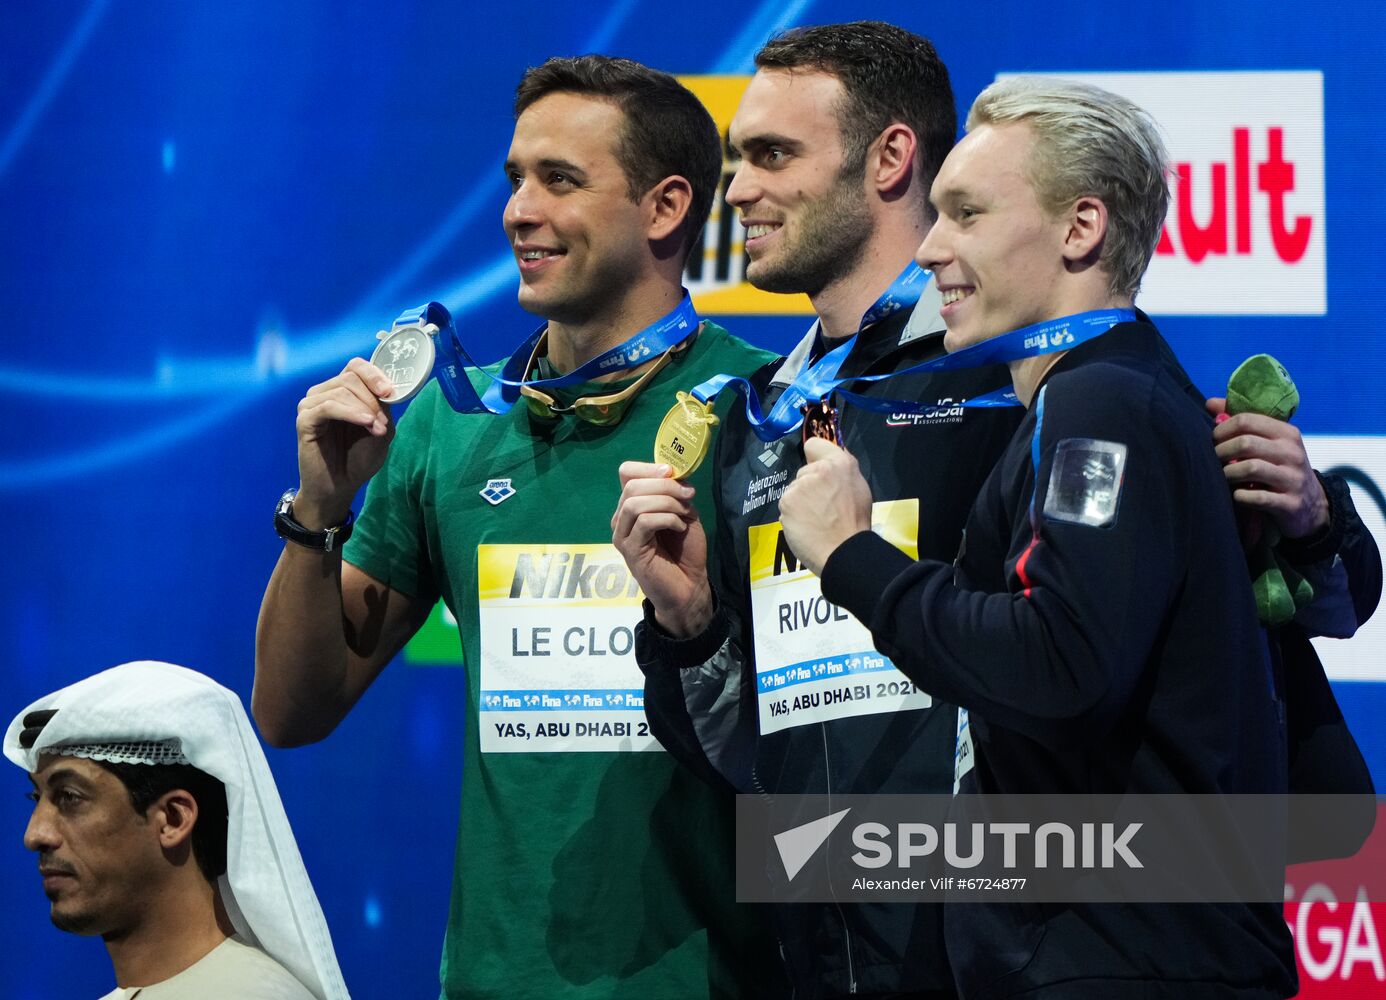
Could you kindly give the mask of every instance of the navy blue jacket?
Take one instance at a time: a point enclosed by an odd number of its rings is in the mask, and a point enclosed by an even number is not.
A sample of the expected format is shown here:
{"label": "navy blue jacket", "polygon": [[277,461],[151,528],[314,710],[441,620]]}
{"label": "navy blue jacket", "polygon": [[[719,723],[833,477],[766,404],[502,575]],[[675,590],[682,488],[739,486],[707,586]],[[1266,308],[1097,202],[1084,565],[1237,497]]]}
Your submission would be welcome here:
{"label": "navy blue jacket", "polygon": [[[1284,713],[1263,631],[1259,628],[1226,481],[1209,441],[1211,425],[1199,395],[1153,326],[1136,321],[1068,352],[1051,368],[1015,437],[973,506],[957,567],[938,561],[913,562],[870,532],[853,537],[833,554],[822,573],[824,595],[868,623],[878,647],[925,690],[969,710],[975,765],[962,790],[995,793],[1272,793],[1286,791],[1288,770]],[[971,998],[1165,997],[1290,996],[1297,990],[1291,940],[1277,904],[1155,905],[979,904],[949,905],[945,916],[948,953],[961,994]],[[1124,464],[1114,477],[1111,457],[1124,451]]]}

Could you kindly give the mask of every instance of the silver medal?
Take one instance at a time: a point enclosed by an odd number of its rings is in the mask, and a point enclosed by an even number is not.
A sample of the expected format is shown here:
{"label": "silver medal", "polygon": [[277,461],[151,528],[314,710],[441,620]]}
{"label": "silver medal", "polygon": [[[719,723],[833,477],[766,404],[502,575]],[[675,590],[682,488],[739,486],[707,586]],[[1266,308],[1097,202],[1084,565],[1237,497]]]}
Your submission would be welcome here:
{"label": "silver medal", "polygon": [[433,372],[436,347],[430,332],[437,328],[430,324],[423,327],[416,325],[401,326],[391,331],[381,331],[376,335],[380,342],[371,355],[370,362],[384,373],[391,381],[394,389],[389,396],[381,398],[384,403],[399,403],[408,400],[419,392]]}

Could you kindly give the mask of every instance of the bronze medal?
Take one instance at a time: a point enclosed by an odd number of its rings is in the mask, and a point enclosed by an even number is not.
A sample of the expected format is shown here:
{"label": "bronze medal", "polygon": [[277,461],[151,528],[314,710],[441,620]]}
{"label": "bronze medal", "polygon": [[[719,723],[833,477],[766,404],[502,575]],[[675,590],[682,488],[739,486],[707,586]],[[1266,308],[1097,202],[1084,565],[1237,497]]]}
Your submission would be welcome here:
{"label": "bronze medal", "polygon": [[654,448],[654,459],[656,463],[669,465],[673,471],[673,479],[684,479],[695,471],[709,451],[713,427],[718,421],[710,403],[702,403],[684,391],[678,391],[676,403],[665,416],[657,432]]}
{"label": "bronze medal", "polygon": [[841,447],[842,441],[839,425],[838,410],[825,400],[806,404],[800,409],[804,417],[802,427],[802,439],[805,443],[812,437],[822,438]]}

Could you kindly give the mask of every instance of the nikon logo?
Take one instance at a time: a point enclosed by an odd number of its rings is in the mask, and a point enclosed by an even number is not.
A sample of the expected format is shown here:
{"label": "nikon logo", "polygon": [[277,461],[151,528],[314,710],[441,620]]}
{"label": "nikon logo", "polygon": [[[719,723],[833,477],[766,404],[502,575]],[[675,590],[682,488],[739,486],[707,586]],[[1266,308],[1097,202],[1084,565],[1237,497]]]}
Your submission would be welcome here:
{"label": "nikon logo", "polygon": [[772,567],[772,576],[778,576],[788,573],[797,573],[800,569],[800,564],[797,558],[788,545],[782,529],[776,532],[776,543]]}
{"label": "nikon logo", "polygon": [[547,554],[538,557],[523,553],[517,556],[509,596],[510,600],[524,597],[548,599],[595,599],[634,598],[639,596],[639,587],[622,561],[589,562],[584,552],[571,556],[567,553]]}

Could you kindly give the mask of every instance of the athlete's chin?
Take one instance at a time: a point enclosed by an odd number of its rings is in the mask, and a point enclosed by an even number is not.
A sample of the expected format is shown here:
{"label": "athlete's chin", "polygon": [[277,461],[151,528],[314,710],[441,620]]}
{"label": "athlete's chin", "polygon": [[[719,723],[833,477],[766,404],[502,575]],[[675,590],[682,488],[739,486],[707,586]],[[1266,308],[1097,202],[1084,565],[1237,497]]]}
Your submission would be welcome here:
{"label": "athlete's chin", "polygon": [[551,290],[537,288],[522,282],[518,295],[518,303],[521,308],[530,313],[546,319],[553,319],[555,311],[560,308],[563,297],[553,294]]}
{"label": "athlete's chin", "polygon": [[794,294],[808,292],[803,275],[776,256],[768,255],[757,260],[753,260],[748,263],[745,274],[746,280],[754,287],[762,291],[779,294]]}
{"label": "athlete's chin", "polygon": [[944,338],[944,347],[947,352],[953,353],[981,342],[985,337],[970,329],[967,324],[961,324],[955,327],[949,326],[946,331]]}

